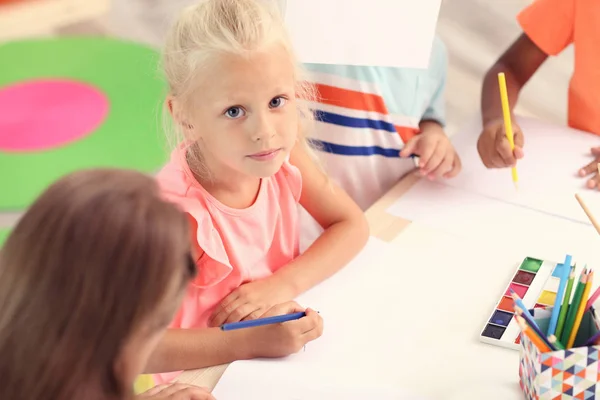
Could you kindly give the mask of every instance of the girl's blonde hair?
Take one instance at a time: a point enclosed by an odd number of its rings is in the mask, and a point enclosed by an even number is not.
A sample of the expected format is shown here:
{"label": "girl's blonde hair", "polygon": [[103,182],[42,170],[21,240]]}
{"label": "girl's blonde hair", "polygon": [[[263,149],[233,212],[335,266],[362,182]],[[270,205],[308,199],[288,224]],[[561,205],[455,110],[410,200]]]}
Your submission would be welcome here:
{"label": "girl's blonde hair", "polygon": [[[276,0],[201,0],[198,4],[191,6],[184,10],[168,34],[163,53],[163,66],[170,93],[184,106],[182,120],[192,112],[191,94],[197,90],[201,80],[202,71],[217,59],[219,55],[228,54],[246,56],[255,51],[270,45],[277,44],[284,47],[296,68],[296,93],[300,124],[298,134],[298,142],[315,158],[312,149],[314,145],[307,140],[308,132],[313,128],[314,116],[309,104],[317,98],[314,86],[307,81],[305,72],[295,55]],[[188,154],[188,162],[195,173],[205,176],[209,173],[196,146],[191,145]],[[166,132],[173,133],[169,135],[173,147],[190,140],[184,136],[178,123],[169,123],[170,119],[165,114]],[[205,79],[218,79],[218,77],[205,77]]]}

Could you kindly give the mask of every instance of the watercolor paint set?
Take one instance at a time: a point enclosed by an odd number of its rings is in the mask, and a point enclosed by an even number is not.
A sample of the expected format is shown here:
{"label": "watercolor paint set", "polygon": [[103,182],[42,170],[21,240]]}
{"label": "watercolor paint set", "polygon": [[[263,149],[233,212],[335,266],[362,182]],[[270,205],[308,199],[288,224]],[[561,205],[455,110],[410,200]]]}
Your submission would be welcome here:
{"label": "watercolor paint set", "polygon": [[510,292],[513,291],[520,297],[527,308],[532,310],[538,308],[545,309],[554,305],[560,281],[561,272],[564,264],[534,258],[526,257],[519,266],[492,312],[490,317],[485,324],[479,338],[483,342],[516,350],[520,350],[520,335],[521,331],[514,317],[514,302]]}

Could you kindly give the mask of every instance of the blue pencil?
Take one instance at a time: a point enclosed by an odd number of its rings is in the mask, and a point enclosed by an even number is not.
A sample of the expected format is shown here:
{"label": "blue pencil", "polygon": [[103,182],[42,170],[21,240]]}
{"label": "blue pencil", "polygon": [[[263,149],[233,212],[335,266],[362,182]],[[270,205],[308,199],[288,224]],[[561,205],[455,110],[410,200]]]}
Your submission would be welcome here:
{"label": "blue pencil", "polygon": [[516,314],[521,316],[527,323],[531,328],[540,338],[552,351],[556,351],[557,347],[546,338],[543,333],[529,312],[526,312],[518,306],[516,306],[515,309]]}
{"label": "blue pencil", "polygon": [[510,289],[511,295],[512,299],[513,297],[514,302],[530,320],[531,320],[535,319],[533,317],[516,292],[512,289]]}
{"label": "blue pencil", "polygon": [[572,256],[567,254],[565,261],[563,265],[563,269],[560,280],[559,285],[549,323],[548,331],[547,332],[547,336],[553,335],[556,333],[556,329],[561,306],[563,301],[563,298],[571,269]]}
{"label": "blue pencil", "polygon": [[551,350],[556,350],[556,346],[555,346],[549,342],[547,337],[543,333],[535,321],[534,318],[530,312],[526,307],[516,292],[515,292],[511,288],[510,292],[515,304],[515,313],[521,315],[532,329],[540,338],[540,339],[546,343]]}
{"label": "blue pencil", "polygon": [[285,322],[299,319],[307,315],[305,312],[299,312],[277,316],[262,318],[253,320],[243,321],[225,324],[221,326],[221,330],[225,331],[262,326],[270,324],[281,323]]}

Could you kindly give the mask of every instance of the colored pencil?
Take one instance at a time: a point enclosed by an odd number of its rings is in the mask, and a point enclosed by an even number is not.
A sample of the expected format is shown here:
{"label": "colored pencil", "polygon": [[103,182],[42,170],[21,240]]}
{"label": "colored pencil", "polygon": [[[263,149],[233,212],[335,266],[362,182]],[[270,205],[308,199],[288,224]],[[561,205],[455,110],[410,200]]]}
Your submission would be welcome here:
{"label": "colored pencil", "polygon": [[591,290],[591,286],[593,278],[593,272],[589,272],[584,278],[586,280],[582,296],[579,303],[576,316],[573,325],[570,335],[569,339],[566,344],[567,348],[571,348],[574,344],[584,313],[588,297]]}
{"label": "colored pencil", "polygon": [[572,301],[568,308],[567,316],[565,322],[564,329],[560,338],[561,343],[566,344],[570,336],[573,325],[578,308],[585,285],[582,281],[584,278],[586,271],[585,267],[581,272],[575,288],[575,290]]}
{"label": "colored pencil", "polygon": [[515,316],[518,324],[521,330],[538,349],[542,352],[547,352],[551,351],[550,349],[542,340],[526,323],[522,316]]}
{"label": "colored pencil", "polygon": [[597,345],[599,340],[600,340],[600,331],[599,331],[590,338],[585,344],[585,346],[588,346]]}
{"label": "colored pencil", "polygon": [[221,326],[221,330],[226,331],[247,328],[262,326],[270,324],[281,323],[285,322],[299,319],[307,315],[305,312],[299,312],[277,316],[262,318],[253,320],[243,321],[225,324]]}
{"label": "colored pencil", "polygon": [[551,315],[548,329],[547,336],[554,335],[556,331],[559,315],[565,290],[569,276],[571,267],[572,255],[567,255],[564,262],[563,266],[563,270],[561,275],[558,289],[556,295],[555,301]]}
{"label": "colored pencil", "polygon": [[588,218],[598,233],[600,234],[600,225],[595,218],[583,200],[579,195],[580,194],[575,194],[575,196],[581,207]]}
{"label": "colored pencil", "polygon": [[[505,133],[510,145],[511,151],[514,151],[515,144],[514,143],[514,136],[512,126],[508,97],[505,77],[504,73],[499,73],[498,76],[499,87],[501,99],[503,115],[504,119]],[[512,179],[516,189],[518,187],[518,176],[516,166],[512,168]]]}
{"label": "colored pencil", "polygon": [[534,318],[530,312],[522,301],[522,300],[515,291],[511,289],[510,292],[515,304],[514,303],[514,307],[515,313],[522,317],[526,321],[527,321],[532,328],[541,339],[548,343],[540,327],[536,323]]}
{"label": "colored pencil", "polygon": [[561,336],[563,331],[566,318],[569,307],[575,275],[575,266],[571,266],[570,271],[569,278],[563,299],[562,305],[560,311],[557,328],[555,334],[557,338]]}
{"label": "colored pencil", "polygon": [[550,335],[548,338],[548,340],[553,346],[559,350],[564,350],[565,348],[563,344],[559,342],[555,335]]}
{"label": "colored pencil", "polygon": [[[578,194],[574,194],[578,202],[588,218],[598,233],[600,234],[600,225],[595,218],[583,200]],[[586,305],[585,311],[589,310],[594,303],[600,296],[600,286],[593,294],[587,302]],[[600,163],[597,164],[598,172],[600,175]]]}
{"label": "colored pencil", "polygon": [[530,313],[525,314],[521,308],[515,305],[515,313],[524,319],[528,325],[545,344],[552,350],[557,350],[557,348],[552,345],[548,339],[543,333],[533,318],[531,318],[527,315]]}
{"label": "colored pencil", "polygon": [[586,305],[586,307],[585,311],[588,311],[599,297],[600,297],[600,287],[598,287],[588,301]]}
{"label": "colored pencil", "polygon": [[511,296],[513,299],[515,305],[521,308],[522,311],[532,320],[534,319],[530,312],[516,292],[514,290],[510,289]]}

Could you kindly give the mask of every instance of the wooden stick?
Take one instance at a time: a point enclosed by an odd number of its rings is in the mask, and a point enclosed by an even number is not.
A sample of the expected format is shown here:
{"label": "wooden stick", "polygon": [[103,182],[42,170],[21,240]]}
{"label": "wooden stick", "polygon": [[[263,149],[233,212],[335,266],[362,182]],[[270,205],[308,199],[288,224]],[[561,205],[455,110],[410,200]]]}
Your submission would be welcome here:
{"label": "wooden stick", "polygon": [[580,194],[575,194],[575,196],[581,207],[594,227],[600,235],[600,225],[596,220],[589,209],[586,205],[583,200],[579,195]]}

